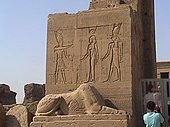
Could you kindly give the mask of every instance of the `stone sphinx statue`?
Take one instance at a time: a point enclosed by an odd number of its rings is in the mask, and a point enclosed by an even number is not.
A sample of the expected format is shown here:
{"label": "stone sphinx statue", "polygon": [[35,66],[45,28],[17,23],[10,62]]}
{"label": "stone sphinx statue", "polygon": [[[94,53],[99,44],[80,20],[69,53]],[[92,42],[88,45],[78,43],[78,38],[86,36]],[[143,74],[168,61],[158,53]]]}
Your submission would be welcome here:
{"label": "stone sphinx statue", "polygon": [[103,98],[94,86],[87,84],[82,84],[74,91],[69,93],[59,94],[50,94],[41,99],[37,107],[36,115],[39,116],[45,116],[60,115],[64,115],[83,114],[126,114],[126,112],[121,110],[119,110],[105,106],[104,100]]}

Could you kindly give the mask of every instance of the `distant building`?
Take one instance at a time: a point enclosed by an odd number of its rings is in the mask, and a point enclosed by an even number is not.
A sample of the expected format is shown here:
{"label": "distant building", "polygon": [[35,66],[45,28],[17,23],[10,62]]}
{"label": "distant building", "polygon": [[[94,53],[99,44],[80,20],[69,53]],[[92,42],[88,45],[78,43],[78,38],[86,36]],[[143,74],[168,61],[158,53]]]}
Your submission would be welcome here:
{"label": "distant building", "polygon": [[163,62],[157,62],[157,78],[170,78],[170,61],[165,61]]}

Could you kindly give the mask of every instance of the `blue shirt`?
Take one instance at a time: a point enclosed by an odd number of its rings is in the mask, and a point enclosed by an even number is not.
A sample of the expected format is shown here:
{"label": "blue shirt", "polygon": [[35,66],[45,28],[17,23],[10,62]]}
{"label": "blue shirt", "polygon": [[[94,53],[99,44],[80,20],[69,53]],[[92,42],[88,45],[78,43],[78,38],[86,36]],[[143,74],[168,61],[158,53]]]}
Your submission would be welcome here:
{"label": "blue shirt", "polygon": [[147,112],[149,113],[144,114],[143,118],[144,122],[146,125],[146,127],[161,127],[161,125],[160,124],[164,122],[164,119],[160,113],[151,112]]}

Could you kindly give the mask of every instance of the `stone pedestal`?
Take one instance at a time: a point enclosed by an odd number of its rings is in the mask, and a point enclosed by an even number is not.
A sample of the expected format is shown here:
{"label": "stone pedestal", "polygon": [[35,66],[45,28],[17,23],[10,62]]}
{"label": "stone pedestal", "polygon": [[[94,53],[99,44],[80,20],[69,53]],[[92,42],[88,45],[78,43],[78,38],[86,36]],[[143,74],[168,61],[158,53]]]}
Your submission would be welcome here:
{"label": "stone pedestal", "polygon": [[128,120],[126,115],[111,115],[104,114],[102,115],[72,115],[54,116],[36,116],[33,121],[30,125],[30,127],[127,127],[127,122]]}

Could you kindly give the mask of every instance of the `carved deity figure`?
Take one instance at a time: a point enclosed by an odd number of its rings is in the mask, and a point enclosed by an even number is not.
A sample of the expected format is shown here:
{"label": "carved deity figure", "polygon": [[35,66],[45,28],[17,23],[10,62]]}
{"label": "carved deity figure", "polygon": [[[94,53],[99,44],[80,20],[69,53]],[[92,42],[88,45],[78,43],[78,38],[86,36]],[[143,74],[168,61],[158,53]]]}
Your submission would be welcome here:
{"label": "carved deity figure", "polygon": [[[64,62],[64,58],[66,58],[68,60],[72,61],[72,59],[68,56],[67,52],[67,48],[73,45],[65,46],[63,46],[63,32],[60,28],[59,30],[54,32],[55,34],[56,42],[57,42],[54,48],[55,58],[56,65],[55,68],[55,83],[62,83],[62,84],[66,83],[66,79],[65,72],[66,66]],[[59,78],[59,74],[61,74],[62,79],[60,82]]]}
{"label": "carved deity figure", "polygon": [[82,114],[126,114],[126,112],[121,110],[119,110],[105,106],[104,100],[100,93],[91,85],[87,84],[82,84],[74,91],[69,93],[59,94],[51,94],[47,95],[41,100],[40,101],[37,107],[36,115],[39,116],[44,116],[59,115],[63,115]]}
{"label": "carved deity figure", "polygon": [[94,29],[90,29],[89,32],[90,36],[89,37],[89,42],[86,53],[85,54],[81,60],[82,61],[86,59],[88,56],[89,58],[89,67],[88,78],[86,82],[94,82],[95,80],[95,67],[97,63],[99,58],[99,54],[98,49],[96,36],[95,34],[96,28],[92,28]]}
{"label": "carved deity figure", "polygon": [[113,27],[110,43],[108,44],[108,48],[106,54],[105,54],[103,58],[102,56],[102,61],[108,57],[110,55],[111,55],[110,64],[108,76],[106,80],[104,82],[110,81],[112,76],[114,68],[116,71],[116,79],[115,77],[114,81],[120,81],[121,79],[121,74],[120,63],[122,62],[123,50],[123,44],[121,40],[118,36],[119,32],[120,32],[121,24],[121,23],[118,24],[114,24]]}

